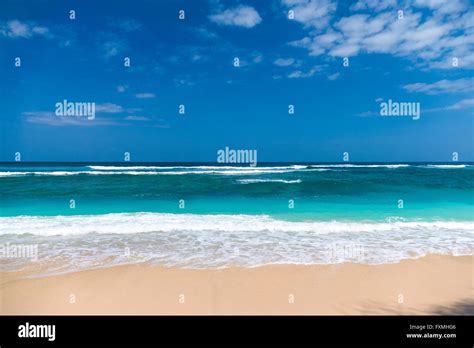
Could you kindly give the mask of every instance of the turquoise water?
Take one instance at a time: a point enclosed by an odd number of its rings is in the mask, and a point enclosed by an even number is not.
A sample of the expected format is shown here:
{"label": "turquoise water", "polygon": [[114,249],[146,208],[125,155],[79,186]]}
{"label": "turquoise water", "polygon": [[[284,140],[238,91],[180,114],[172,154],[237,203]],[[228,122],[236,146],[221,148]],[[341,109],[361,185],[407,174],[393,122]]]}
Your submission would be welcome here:
{"label": "turquoise water", "polygon": [[[333,165],[301,165],[228,168],[210,167],[175,167],[158,168],[152,165],[142,166],[113,166],[0,167],[1,182],[0,199],[0,216],[31,215],[82,215],[129,212],[145,212],[215,214],[266,214],[288,220],[329,220],[333,219],[382,221],[394,216],[410,219],[425,219],[472,220],[474,203],[474,166],[462,165],[443,167],[426,164],[395,167],[382,166],[378,167]],[[75,200],[75,208],[71,209],[70,199]],[[184,200],[184,209],[180,207],[180,200]],[[399,200],[403,200],[403,208],[399,208]],[[291,199],[294,203],[293,209],[289,207]]]}
{"label": "turquoise water", "polygon": [[[149,262],[175,267],[198,267],[253,266],[272,263],[325,263],[349,261],[372,263],[395,262],[403,258],[417,257],[431,253],[472,255],[474,220],[474,165],[470,163],[330,164],[261,164],[257,167],[236,167],[207,164],[44,164],[16,164],[0,164],[0,243],[37,244],[41,253],[40,262],[66,269],[88,268],[120,263]],[[3,263],[9,270],[25,267],[25,260],[8,259]]]}

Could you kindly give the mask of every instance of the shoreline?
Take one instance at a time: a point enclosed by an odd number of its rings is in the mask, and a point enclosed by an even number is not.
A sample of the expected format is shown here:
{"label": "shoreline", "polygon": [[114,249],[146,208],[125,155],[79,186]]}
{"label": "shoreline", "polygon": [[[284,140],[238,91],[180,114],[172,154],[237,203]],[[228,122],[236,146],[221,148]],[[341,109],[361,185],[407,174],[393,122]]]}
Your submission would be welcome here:
{"label": "shoreline", "polygon": [[349,263],[325,265],[271,265],[248,268],[190,269],[168,268],[143,264],[115,266],[74,272],[37,278],[21,278],[20,272],[0,272],[0,315],[52,315],[56,314],[129,315],[265,315],[382,315],[405,314],[425,315],[434,314],[474,314],[474,256],[462,256],[429,255],[421,258],[403,260],[397,263],[374,265]]}

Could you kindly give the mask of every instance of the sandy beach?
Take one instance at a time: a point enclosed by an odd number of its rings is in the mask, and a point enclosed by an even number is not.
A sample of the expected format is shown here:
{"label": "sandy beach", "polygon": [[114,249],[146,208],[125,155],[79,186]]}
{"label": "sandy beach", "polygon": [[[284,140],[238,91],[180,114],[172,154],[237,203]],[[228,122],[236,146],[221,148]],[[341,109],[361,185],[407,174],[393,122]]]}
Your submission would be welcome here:
{"label": "sandy beach", "polygon": [[168,315],[179,314],[203,315],[222,314],[305,314],[357,314],[473,314],[474,303],[473,288],[473,257],[467,256],[459,257],[431,255],[423,258],[382,265],[345,264],[331,265],[276,265],[253,268],[235,268],[208,270],[168,269],[145,265],[132,265],[90,270],[39,278],[20,279],[20,274],[2,273],[0,292],[1,314],[164,314]]}

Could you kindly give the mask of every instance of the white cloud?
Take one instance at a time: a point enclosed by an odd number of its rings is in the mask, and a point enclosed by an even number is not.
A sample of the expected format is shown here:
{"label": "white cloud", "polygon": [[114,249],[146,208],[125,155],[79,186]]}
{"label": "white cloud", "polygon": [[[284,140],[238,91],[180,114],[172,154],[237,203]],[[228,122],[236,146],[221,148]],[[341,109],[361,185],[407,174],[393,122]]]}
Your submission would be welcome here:
{"label": "white cloud", "polygon": [[354,11],[363,10],[368,10],[366,9],[372,10],[379,11],[396,6],[397,2],[397,0],[359,0],[353,5],[352,5],[350,9]]}
{"label": "white cloud", "polygon": [[261,63],[263,60],[263,55],[259,54],[258,54],[254,56],[253,61],[255,63]]}
{"label": "white cloud", "polygon": [[121,93],[125,92],[128,88],[128,86],[126,85],[118,85],[117,88],[117,92]]}
{"label": "white cloud", "polygon": [[445,108],[447,110],[453,110],[469,108],[474,108],[474,98],[470,99],[465,99],[458,102]]}
{"label": "white cloud", "polygon": [[329,53],[331,56],[344,57],[354,56],[358,54],[361,49],[360,45],[356,44],[341,44],[331,49]]}
{"label": "white cloud", "polygon": [[203,59],[203,56],[201,54],[195,53],[191,56],[191,60],[194,61],[198,61]]}
{"label": "white cloud", "polygon": [[102,57],[106,59],[117,56],[128,48],[128,44],[124,39],[117,35],[112,33],[102,32],[98,34],[98,38],[96,42],[99,52]]}
{"label": "white cloud", "polygon": [[327,80],[333,81],[339,78],[340,75],[341,74],[337,72],[337,73],[332,74],[327,77],[329,79]]}
{"label": "white cloud", "polygon": [[218,35],[212,31],[204,27],[195,27],[191,28],[191,31],[201,38],[204,39],[209,40],[218,38]]}
{"label": "white cloud", "polygon": [[8,21],[7,25],[8,31],[9,29],[8,36],[13,37],[19,37],[28,38],[32,36],[32,32],[31,29],[28,24],[19,22],[18,20]]}
{"label": "white cloud", "polygon": [[[318,1],[324,4],[325,11],[321,21],[313,19],[317,17],[316,13],[306,18],[300,20],[307,30],[307,35],[301,39],[288,43],[293,46],[306,48],[311,56],[327,55],[338,57],[354,56],[365,53],[381,53],[409,59],[421,68],[453,68],[451,61],[455,56],[459,61],[459,68],[474,68],[474,12],[467,1],[459,0],[448,1],[440,0],[374,0],[358,1],[351,6],[348,14],[342,17],[333,18],[333,10],[327,9],[335,9],[335,1],[323,0]],[[310,6],[311,0],[281,0],[283,5],[292,9],[301,6]],[[397,12],[400,8],[404,11],[403,18],[399,20]]]}
{"label": "white cloud", "polygon": [[435,11],[442,14],[455,13],[465,9],[467,1],[465,0],[397,0],[359,0],[349,8],[353,11],[372,10],[377,12],[385,10],[397,8],[398,9],[410,7],[414,7],[422,9],[427,9]]}
{"label": "white cloud", "polygon": [[149,119],[148,117],[142,116],[138,116],[133,115],[125,117],[125,120],[134,121],[148,121]]}
{"label": "white cloud", "polygon": [[101,104],[97,104],[95,107],[96,113],[120,113],[125,112],[125,109],[121,106],[116,104],[110,103],[105,103]]}
{"label": "white cloud", "polygon": [[54,112],[44,111],[33,111],[29,112],[23,112],[22,114],[25,118],[26,122],[36,124],[52,126],[95,126],[114,125],[118,124],[114,120],[108,119],[100,119],[96,118],[92,120],[87,119],[87,117],[58,117]]}
{"label": "white cloud", "polygon": [[108,41],[104,43],[103,44],[102,49],[102,53],[105,58],[108,58],[116,56],[122,51],[123,47],[123,45],[118,41]]}
{"label": "white cloud", "polygon": [[173,81],[176,86],[192,86],[196,84],[192,81],[186,78],[177,78],[173,80]]}
{"label": "white cloud", "polygon": [[45,35],[47,35],[49,33],[49,29],[45,27],[37,26],[33,27],[32,28],[32,32],[36,34]]}
{"label": "white cloud", "polygon": [[341,34],[330,29],[326,33],[316,36],[312,38],[308,37],[295,41],[288,43],[292,46],[296,47],[300,47],[308,49],[310,55],[315,56],[321,55],[326,52],[329,48],[334,46],[338,42],[340,42],[343,38]]}
{"label": "white cloud", "polygon": [[427,8],[438,11],[440,13],[455,13],[461,11],[465,8],[464,1],[458,0],[415,0],[413,5],[422,8]]}
{"label": "white cloud", "polygon": [[279,58],[274,61],[274,63],[275,65],[284,67],[285,66],[289,66],[295,63],[295,60],[292,58],[285,58],[287,59],[281,58]]}
{"label": "white cloud", "polygon": [[39,118],[57,117],[54,112],[46,111],[32,111],[28,112],[23,112],[22,115],[32,119]]}
{"label": "white cloud", "polygon": [[318,72],[322,71],[323,70],[325,66],[321,65],[316,65],[318,66],[315,66],[309,70],[308,71],[296,70],[290,73],[287,77],[290,78],[308,78],[313,76]]}
{"label": "white cloud", "polygon": [[337,7],[336,3],[330,0],[282,0],[282,3],[290,10],[294,12],[294,20],[300,22],[309,27],[322,28],[326,26]]}
{"label": "white cloud", "polygon": [[474,89],[474,78],[463,78],[465,79],[452,80],[448,80],[444,79],[433,83],[416,83],[404,85],[402,88],[410,92],[416,92],[423,93],[431,95],[435,95],[445,93],[459,93],[473,91]]}
{"label": "white cloud", "polygon": [[361,112],[356,114],[356,116],[363,117],[367,117],[379,115],[379,112],[371,111],[364,111],[366,112]]}
{"label": "white cloud", "polygon": [[260,23],[262,19],[257,11],[253,7],[241,5],[237,7],[230,9],[225,10],[221,12],[210,16],[210,20],[220,25],[241,26],[247,28],[251,28]]}
{"label": "white cloud", "polygon": [[[25,118],[26,122],[45,125],[56,126],[90,126],[97,125],[101,126],[106,125],[122,125],[125,123],[121,123],[116,118],[108,117],[100,117],[102,118],[95,117],[92,121],[86,117],[60,117],[51,111],[29,111],[21,113]],[[133,114],[122,119],[124,120],[137,121],[144,121],[149,119],[145,117],[132,115],[135,113],[143,111],[138,108],[129,108],[127,109],[119,105],[112,103],[95,104],[95,114],[112,114],[129,113]]]}
{"label": "white cloud", "polygon": [[43,26],[37,26],[33,24],[24,22],[20,22],[19,20],[12,20],[0,25],[0,34],[12,38],[30,38],[34,35],[39,35],[49,37],[50,35],[49,29]]}
{"label": "white cloud", "polygon": [[137,97],[135,98],[142,99],[148,99],[155,98],[155,94],[151,93],[139,93],[135,95]]}
{"label": "white cloud", "polygon": [[120,20],[114,24],[114,25],[127,32],[131,32],[136,31],[141,29],[142,27],[141,23],[133,19],[128,19],[126,20]]}
{"label": "white cloud", "polygon": [[380,32],[389,22],[393,17],[393,15],[388,13],[384,13],[380,15],[375,17],[371,17],[366,14],[359,14],[353,15],[349,17],[345,17],[336,22],[334,26],[347,37],[353,38],[360,38]]}
{"label": "white cloud", "polygon": [[456,103],[450,105],[439,107],[428,109],[423,112],[431,112],[450,111],[457,110],[470,109],[472,115],[473,114],[474,116],[474,98],[470,98],[468,99],[464,99]]}

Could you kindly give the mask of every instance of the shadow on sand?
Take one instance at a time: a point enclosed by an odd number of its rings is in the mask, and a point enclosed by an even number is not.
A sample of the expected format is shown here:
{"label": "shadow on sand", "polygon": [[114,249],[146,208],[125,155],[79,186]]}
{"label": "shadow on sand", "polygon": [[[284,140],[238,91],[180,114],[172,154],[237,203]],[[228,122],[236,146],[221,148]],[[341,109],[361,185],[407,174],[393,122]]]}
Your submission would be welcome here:
{"label": "shadow on sand", "polygon": [[456,302],[451,305],[447,306],[441,306],[434,308],[433,313],[435,315],[474,315],[474,299],[466,299]]}
{"label": "shadow on sand", "polygon": [[423,309],[407,306],[406,304],[402,305],[395,305],[389,306],[376,302],[366,301],[358,310],[358,314],[365,315],[474,315],[474,299],[465,299],[443,306],[436,306],[429,308],[423,308]]}

